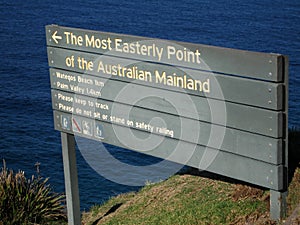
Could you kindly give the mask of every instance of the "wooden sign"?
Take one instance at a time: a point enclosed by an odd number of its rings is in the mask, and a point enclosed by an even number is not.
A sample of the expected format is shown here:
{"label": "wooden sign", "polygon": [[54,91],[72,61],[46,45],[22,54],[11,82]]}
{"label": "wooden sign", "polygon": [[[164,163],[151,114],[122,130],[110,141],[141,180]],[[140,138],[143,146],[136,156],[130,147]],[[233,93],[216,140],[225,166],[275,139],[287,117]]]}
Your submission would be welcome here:
{"label": "wooden sign", "polygon": [[[287,129],[288,113],[288,58],[284,55],[253,52],[196,44],[86,30],[49,25],[46,29],[48,58],[50,69],[51,88],[55,128],[64,134],[77,135],[122,147],[230,177],[271,189],[271,217],[275,219],[281,218],[285,212],[285,196],[287,191],[288,145]],[[150,136],[160,144],[145,152],[146,146],[135,140],[134,135],[146,138]],[[202,160],[207,152],[215,153],[215,158],[208,164],[203,165]],[[180,144],[182,148],[177,151],[176,157],[171,157],[173,151]],[[195,149],[187,154],[186,149]],[[189,153],[191,157],[187,160]]]}

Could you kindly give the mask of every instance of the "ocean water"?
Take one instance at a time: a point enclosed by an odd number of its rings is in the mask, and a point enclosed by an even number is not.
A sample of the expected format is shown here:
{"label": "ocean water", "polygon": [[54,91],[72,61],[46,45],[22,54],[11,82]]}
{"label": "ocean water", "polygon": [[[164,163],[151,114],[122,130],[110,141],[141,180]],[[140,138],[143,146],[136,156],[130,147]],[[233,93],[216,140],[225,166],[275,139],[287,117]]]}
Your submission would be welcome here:
{"label": "ocean water", "polygon": [[[300,15],[300,2],[296,0],[285,1],[275,0],[245,1],[240,0],[232,1],[209,0],[199,1],[193,0],[181,1],[177,0],[151,1],[122,1],[118,0],[112,1],[105,0],[101,1],[92,0],[88,1],[67,0],[59,1],[25,1],[0,1],[0,57],[0,157],[5,159],[9,168],[25,170],[28,177],[35,172],[34,163],[40,162],[41,174],[45,177],[50,177],[50,182],[56,192],[64,192],[63,168],[59,132],[55,131],[53,127],[50,88],[44,25],[51,24],[103,31],[190,42],[256,51],[280,53],[289,56],[290,61],[289,76],[290,74],[289,127],[300,127]],[[84,160],[79,152],[77,152],[79,183],[82,210],[87,209],[94,204],[100,203],[112,196],[122,192],[135,190],[138,188],[118,184],[107,180],[94,172]],[[134,164],[148,164],[158,161],[156,159],[112,146],[108,146],[111,152],[118,158]]]}

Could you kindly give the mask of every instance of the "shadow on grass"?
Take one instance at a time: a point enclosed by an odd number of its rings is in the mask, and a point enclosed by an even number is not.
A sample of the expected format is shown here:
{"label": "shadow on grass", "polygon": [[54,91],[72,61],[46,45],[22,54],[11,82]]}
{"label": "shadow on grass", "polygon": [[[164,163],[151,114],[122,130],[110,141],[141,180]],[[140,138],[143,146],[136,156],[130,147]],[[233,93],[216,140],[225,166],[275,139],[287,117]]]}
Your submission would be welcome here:
{"label": "shadow on grass", "polygon": [[295,171],[297,167],[300,167],[300,129],[299,129],[294,128],[289,131],[289,143],[288,141],[289,147],[289,161],[288,159],[289,167],[289,181],[290,183],[292,179]]}
{"label": "shadow on grass", "polygon": [[91,225],[97,225],[101,219],[102,219],[110,214],[115,212],[123,203],[119,203],[113,206],[102,216],[93,222]]}

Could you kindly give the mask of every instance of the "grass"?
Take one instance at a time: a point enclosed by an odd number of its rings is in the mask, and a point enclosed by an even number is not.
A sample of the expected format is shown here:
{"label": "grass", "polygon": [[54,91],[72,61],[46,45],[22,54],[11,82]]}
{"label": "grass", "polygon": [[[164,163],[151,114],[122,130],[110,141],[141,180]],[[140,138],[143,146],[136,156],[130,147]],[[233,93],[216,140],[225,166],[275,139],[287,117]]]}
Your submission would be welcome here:
{"label": "grass", "polygon": [[[111,199],[101,206],[95,206],[88,212],[83,214],[82,224],[87,225],[106,224],[104,225],[127,224],[141,224],[145,225],[160,224],[166,225],[183,224],[252,224],[275,224],[274,221],[269,220],[269,191],[259,189],[245,185],[225,182],[208,178],[185,174],[183,175],[176,175],[163,182],[146,186],[136,193],[132,193],[122,194]],[[300,210],[299,206],[300,202],[300,167],[295,172],[294,178],[289,188],[288,206],[289,208],[287,221],[293,221],[288,224],[299,224],[300,220]]]}
{"label": "grass", "polygon": [[[92,207],[90,211],[83,213],[82,220],[82,225],[98,225],[96,224],[111,225],[121,224],[134,225],[138,224],[145,225],[159,224],[168,225],[184,225],[189,224],[193,225],[210,224],[277,224],[269,219],[269,191],[260,189],[242,184],[237,184],[233,182],[227,182],[206,177],[195,176],[187,174],[173,176],[165,181],[155,184],[148,184],[137,193],[132,193],[122,194],[112,198],[103,205]],[[294,176],[289,185],[288,208],[288,217],[279,224],[300,224],[300,170],[299,159],[300,155],[298,150],[300,133],[298,130],[292,130],[290,134],[290,158],[293,159],[290,163],[290,173]]]}
{"label": "grass", "polygon": [[[248,187],[250,191],[247,197],[235,193],[247,190],[246,187],[232,184],[221,181],[217,181],[206,178],[189,175],[185,175],[176,175],[165,181],[160,183],[147,186],[137,193],[123,194],[111,199],[102,206],[93,207],[90,212],[83,215],[83,224],[89,225],[102,224],[188,224],[206,224],[236,224],[240,219],[255,215],[262,211],[267,212],[267,203],[263,200],[266,194],[264,191]],[[118,203],[119,207],[116,211],[104,216],[106,212]]]}

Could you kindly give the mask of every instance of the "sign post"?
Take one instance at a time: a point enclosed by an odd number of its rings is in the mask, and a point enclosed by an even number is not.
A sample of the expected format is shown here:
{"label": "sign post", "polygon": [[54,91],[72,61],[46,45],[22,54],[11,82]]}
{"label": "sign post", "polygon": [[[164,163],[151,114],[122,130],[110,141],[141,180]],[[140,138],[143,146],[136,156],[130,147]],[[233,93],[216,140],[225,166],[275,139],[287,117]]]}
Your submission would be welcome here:
{"label": "sign post", "polygon": [[73,225],[81,225],[81,219],[79,194],[78,185],[77,166],[76,161],[75,142],[74,135],[63,132],[61,132],[61,138],[63,158],[64,169],[65,185],[67,205],[68,219],[68,224]]}
{"label": "sign post", "polygon": [[[286,197],[288,185],[287,171],[288,165],[288,57],[279,54],[252,52],[204,45],[155,39],[49,25],[46,28],[48,58],[50,69],[51,88],[55,130],[62,131],[62,138],[68,210],[71,224],[77,224],[80,219],[74,135],[83,137],[122,147],[229,177],[271,189],[270,208],[271,218],[277,220],[283,217],[286,211]],[[151,140],[151,146],[147,140]]]}

